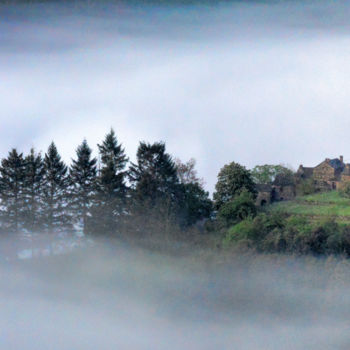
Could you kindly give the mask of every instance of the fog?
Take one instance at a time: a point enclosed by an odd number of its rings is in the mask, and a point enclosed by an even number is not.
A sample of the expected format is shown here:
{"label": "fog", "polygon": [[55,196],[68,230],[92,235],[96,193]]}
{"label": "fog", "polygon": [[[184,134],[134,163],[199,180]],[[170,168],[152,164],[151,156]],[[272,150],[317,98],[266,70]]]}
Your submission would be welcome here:
{"label": "fog", "polygon": [[0,127],[1,131],[0,156],[4,156],[12,146],[26,151],[33,146],[44,151],[53,139],[67,162],[74,156],[74,150],[85,136],[94,148],[112,125],[133,160],[139,140],[166,141],[170,153],[184,160],[197,158],[200,175],[205,178],[208,190],[213,191],[218,171],[224,164],[234,160],[249,167],[266,163],[284,163],[296,167],[301,163],[312,166],[318,164],[323,158],[344,155],[347,161],[349,119],[348,115],[349,61],[350,56],[349,24],[350,4],[345,1],[238,2],[219,5],[161,6],[94,5],[89,9],[65,5],[2,5],[0,11]]}
{"label": "fog", "polygon": [[349,262],[344,260],[268,256],[240,255],[227,256],[213,252],[191,249],[191,253],[165,255],[140,249],[100,244],[96,244],[93,248],[81,250],[69,255],[1,264],[0,299],[0,345],[2,349],[142,349],[349,349],[350,339],[347,323],[349,318]]}

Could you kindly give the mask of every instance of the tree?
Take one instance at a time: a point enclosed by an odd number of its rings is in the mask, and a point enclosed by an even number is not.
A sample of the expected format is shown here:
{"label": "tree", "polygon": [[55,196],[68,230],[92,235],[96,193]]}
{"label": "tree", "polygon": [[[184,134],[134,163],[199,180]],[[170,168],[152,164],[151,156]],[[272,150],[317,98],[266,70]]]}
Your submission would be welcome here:
{"label": "tree", "polygon": [[133,226],[133,232],[143,234],[154,235],[159,234],[162,238],[173,235],[177,227],[180,192],[176,166],[171,156],[165,150],[165,145],[162,141],[152,144],[140,142],[137,152],[137,162],[130,165],[129,172],[132,193],[130,211],[137,220]]}
{"label": "tree", "polygon": [[294,183],[294,175],[292,170],[282,165],[270,165],[266,164],[264,165],[258,165],[253,168],[251,172],[253,180],[256,184],[270,184],[276,181],[281,185],[288,185]]}
{"label": "tree", "polygon": [[66,229],[70,226],[69,218],[67,210],[67,192],[68,184],[67,167],[61,159],[61,158],[54,143],[52,142],[49,147],[44,159],[44,166],[45,172],[44,176],[43,197],[43,215],[45,220],[44,223],[48,232],[59,231]]}
{"label": "tree", "polygon": [[43,226],[42,215],[43,198],[42,194],[44,183],[44,178],[45,170],[44,163],[42,157],[40,153],[35,153],[34,149],[31,149],[30,154],[25,157],[24,195],[26,204],[24,214],[24,218],[25,222],[24,224],[25,228],[32,232],[36,230],[41,230]]}
{"label": "tree", "polygon": [[1,204],[2,208],[1,213],[2,219],[7,230],[16,232],[22,225],[22,214],[24,210],[24,204],[23,185],[25,173],[24,168],[24,161],[22,153],[18,153],[16,149],[13,149],[9,152],[8,157],[2,160],[0,170],[1,177],[0,178],[0,190]]}
{"label": "tree", "polygon": [[88,145],[85,139],[77,149],[76,152],[77,159],[72,161],[69,173],[70,193],[69,192],[70,202],[70,208],[77,222],[82,222],[82,230],[85,235],[87,232],[87,227],[88,217],[91,216],[91,209],[96,195],[97,175],[97,166],[96,168],[97,159],[91,157],[92,151]]}
{"label": "tree", "polygon": [[137,151],[137,163],[132,163],[129,170],[129,178],[138,200],[147,200],[150,204],[154,204],[159,198],[169,197],[172,202],[176,199],[177,186],[179,183],[176,166],[171,156],[165,152],[165,144],[162,142],[157,142],[153,144],[142,142],[141,141]]}
{"label": "tree", "polygon": [[99,177],[100,181],[99,185],[101,191],[107,195],[112,197],[117,196],[124,196],[127,188],[125,183],[126,177],[126,173],[124,170],[128,161],[128,159],[123,148],[121,144],[119,144],[117,138],[113,129],[105,136],[105,139],[102,144],[98,146],[101,159],[101,166]]}
{"label": "tree", "polygon": [[247,191],[248,190],[243,190],[236,196],[231,200],[223,204],[220,208],[218,212],[218,217],[223,220],[225,224],[229,226],[234,224],[249,217],[253,217],[256,215],[257,211],[253,195],[252,193]]}
{"label": "tree", "polygon": [[96,206],[94,208],[94,215],[100,219],[93,224],[92,230],[101,232],[105,234],[111,234],[118,230],[118,226],[124,213],[124,201],[127,193],[126,178],[126,173],[125,169],[128,159],[122,146],[118,141],[113,128],[106,136],[101,145],[98,145],[101,161],[101,167],[98,178],[98,189]]}
{"label": "tree", "polygon": [[197,172],[195,168],[196,164],[196,159],[192,158],[184,164],[180,159],[176,158],[175,160],[175,164],[177,169],[177,173],[179,180],[180,183],[183,184],[198,183],[202,188],[204,185],[204,180],[198,177]]}
{"label": "tree", "polygon": [[255,184],[253,180],[250,172],[243,166],[235,162],[231,162],[231,163],[224,166],[220,171],[218,175],[218,180],[215,188],[214,199],[217,210],[224,204],[232,200],[236,196],[240,194],[244,190],[251,192],[254,199],[257,193],[256,191]]}
{"label": "tree", "polygon": [[212,211],[212,202],[209,197],[209,193],[197,182],[191,182],[193,183],[181,184],[179,186],[182,196],[179,207],[181,213],[183,217],[183,224],[186,226],[190,226],[194,224],[198,221],[204,219],[209,218]]}
{"label": "tree", "polygon": [[183,223],[186,227],[194,224],[198,221],[209,217],[212,211],[212,202],[209,198],[209,193],[204,188],[204,183],[203,179],[199,178],[195,169],[196,161],[193,157],[188,162],[182,163],[180,159],[175,159],[176,168],[180,184],[179,185],[179,191],[181,194],[180,205],[179,205]]}

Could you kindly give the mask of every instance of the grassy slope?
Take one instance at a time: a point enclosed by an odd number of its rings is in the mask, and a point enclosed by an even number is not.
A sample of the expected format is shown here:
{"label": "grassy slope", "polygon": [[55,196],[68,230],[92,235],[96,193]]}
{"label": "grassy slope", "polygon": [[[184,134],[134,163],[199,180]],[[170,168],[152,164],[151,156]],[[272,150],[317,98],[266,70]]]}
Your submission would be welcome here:
{"label": "grassy slope", "polygon": [[271,211],[276,211],[291,214],[307,216],[316,220],[320,219],[333,218],[340,223],[350,223],[350,199],[344,198],[340,196],[339,192],[335,191],[321,193],[299,197],[292,201],[276,203],[270,206],[268,210]]}

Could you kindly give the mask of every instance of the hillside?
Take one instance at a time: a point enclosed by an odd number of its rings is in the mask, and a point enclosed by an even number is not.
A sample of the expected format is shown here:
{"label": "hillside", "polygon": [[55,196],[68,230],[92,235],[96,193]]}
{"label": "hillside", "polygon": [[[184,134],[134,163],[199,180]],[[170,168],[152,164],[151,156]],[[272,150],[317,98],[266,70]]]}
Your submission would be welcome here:
{"label": "hillside", "polygon": [[270,212],[278,212],[303,216],[313,220],[328,219],[326,218],[333,219],[339,223],[350,224],[350,199],[342,197],[338,191],[331,191],[310,195],[297,197],[295,200],[289,201],[279,202],[272,205],[266,209]]}

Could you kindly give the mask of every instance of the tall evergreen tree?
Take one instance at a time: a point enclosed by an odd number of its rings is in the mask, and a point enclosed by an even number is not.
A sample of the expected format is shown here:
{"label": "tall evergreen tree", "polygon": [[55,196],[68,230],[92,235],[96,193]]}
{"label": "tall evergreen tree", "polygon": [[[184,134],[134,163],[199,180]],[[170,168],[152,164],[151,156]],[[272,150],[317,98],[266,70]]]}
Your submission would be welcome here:
{"label": "tall evergreen tree", "polygon": [[93,205],[96,193],[97,177],[97,166],[96,168],[97,159],[91,157],[92,152],[85,139],[76,151],[77,159],[74,160],[70,168],[70,205],[75,218],[82,223],[82,228],[84,233],[87,233],[87,229],[88,219],[91,215],[91,209]]}
{"label": "tall evergreen tree", "polygon": [[130,210],[134,218],[131,224],[131,231],[137,235],[155,237],[163,239],[174,235],[178,228],[179,199],[182,197],[179,191],[179,184],[176,166],[171,156],[165,150],[165,145],[162,141],[152,144],[140,142],[137,152],[137,159],[136,163],[132,163],[129,170],[129,177],[132,188],[132,201],[130,206]]}
{"label": "tall evergreen tree", "polygon": [[38,230],[40,231],[43,227],[42,215],[43,197],[42,192],[44,188],[44,179],[45,169],[43,159],[40,153],[35,153],[34,149],[31,149],[30,154],[25,157],[25,166],[24,189],[25,204],[24,217],[24,224],[25,228],[32,232]]}
{"label": "tall evergreen tree", "polygon": [[179,181],[177,174],[177,168],[171,156],[165,152],[165,144],[162,142],[157,142],[153,144],[142,142],[141,141],[137,151],[137,162],[131,164],[129,171],[129,177],[137,198],[143,200],[147,200],[152,204],[158,199],[165,196],[175,200],[177,188]]}
{"label": "tall evergreen tree", "polygon": [[104,141],[100,144],[98,146],[101,162],[101,166],[98,178],[98,202],[93,213],[99,217],[99,219],[96,223],[96,230],[105,234],[111,234],[118,231],[118,226],[121,222],[121,218],[124,213],[124,201],[127,189],[126,182],[126,173],[125,169],[128,159],[122,146],[118,141],[113,129],[105,136]]}
{"label": "tall evergreen tree", "polygon": [[1,215],[3,223],[6,229],[12,232],[17,231],[23,224],[22,219],[22,214],[24,210],[24,197],[23,193],[24,171],[24,161],[22,153],[18,153],[16,149],[12,149],[9,153],[7,158],[2,160],[0,170],[0,187],[1,209]]}
{"label": "tall evergreen tree", "polygon": [[69,227],[69,218],[67,210],[67,190],[68,184],[67,167],[61,159],[61,158],[54,143],[52,142],[49,147],[44,159],[44,164],[45,172],[44,177],[43,200],[43,206],[44,208],[43,212],[45,220],[45,226],[48,232],[64,230]]}
{"label": "tall evergreen tree", "polygon": [[124,170],[128,160],[127,156],[125,155],[125,151],[121,144],[119,144],[117,138],[113,129],[105,136],[105,139],[101,145],[98,145],[98,147],[101,159],[100,180],[100,190],[105,193],[112,196],[124,196],[126,189],[125,178],[126,180],[126,173]]}

